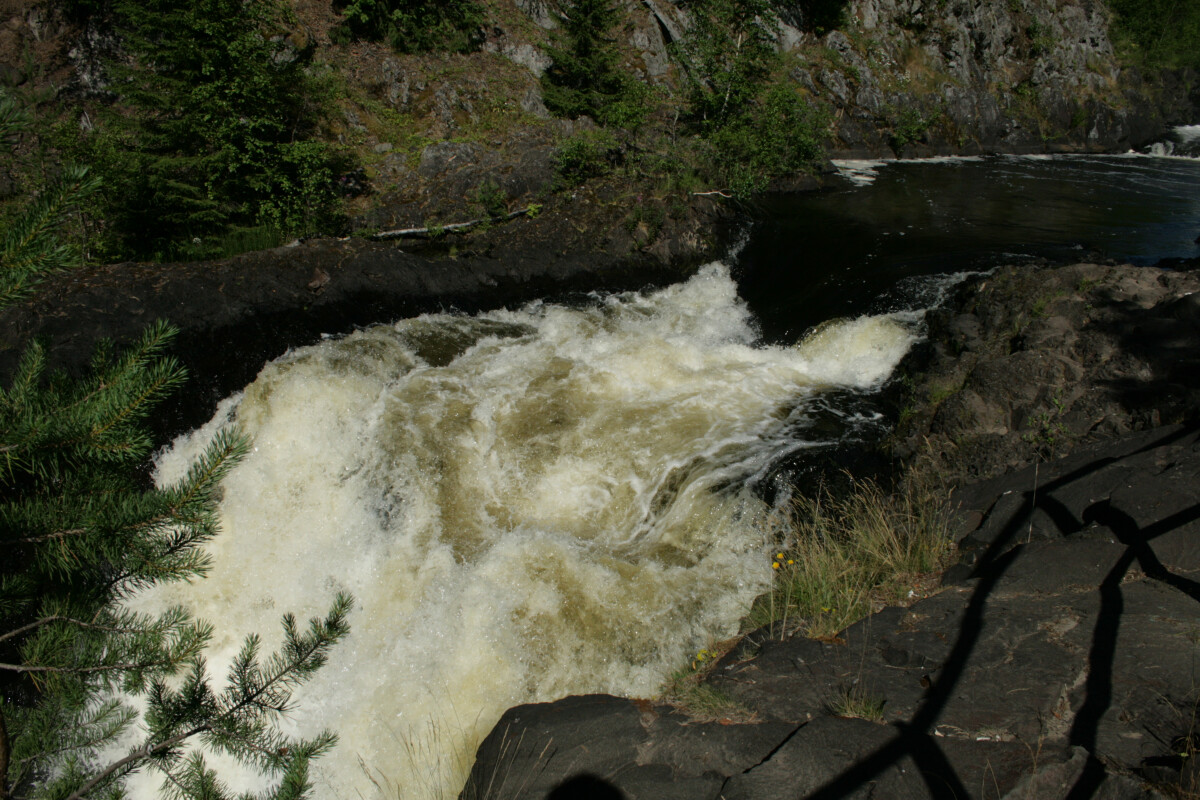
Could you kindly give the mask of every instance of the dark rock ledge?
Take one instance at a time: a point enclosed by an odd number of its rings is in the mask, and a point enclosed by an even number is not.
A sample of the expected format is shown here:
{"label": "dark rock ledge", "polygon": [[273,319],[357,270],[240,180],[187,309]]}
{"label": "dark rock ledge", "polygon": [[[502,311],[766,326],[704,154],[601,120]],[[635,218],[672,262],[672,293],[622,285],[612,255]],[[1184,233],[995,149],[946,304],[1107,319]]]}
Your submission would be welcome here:
{"label": "dark rock ledge", "polygon": [[723,251],[723,239],[732,235],[737,221],[717,204],[700,197],[677,218],[668,219],[652,246],[642,247],[622,226],[619,215],[599,198],[556,199],[554,207],[535,219],[520,219],[465,238],[450,236],[433,243],[319,239],[213,262],[100,265],[53,276],[28,300],[0,313],[0,375],[9,375],[29,340],[38,336],[49,345],[50,368],[78,373],[88,365],[98,339],[130,342],[155,319],[166,319],[181,329],[172,351],[188,368],[192,379],[154,420],[160,441],[208,420],[220,399],[249,384],[264,364],[294,347],[315,343],[323,335],[347,333],[358,327],[451,308],[469,312],[592,290],[628,290],[674,282]]}
{"label": "dark rock ledge", "polygon": [[[487,786],[487,797],[689,798],[1086,798],[1194,797],[1200,781],[1193,745],[1200,731],[1200,425],[1196,424],[1200,311],[1197,275],[1099,264],[1051,270],[1005,269],[971,282],[931,322],[930,343],[913,357],[904,428],[894,444],[911,462],[966,481],[954,495],[960,554],[938,593],[907,608],[889,608],[856,624],[831,641],[776,639],[763,630],[746,636],[704,679],[754,714],[755,723],[702,722],[664,705],[601,695],[510,709],[483,744],[465,798]],[[848,689],[883,703],[883,723],[836,716],[830,706]]]}

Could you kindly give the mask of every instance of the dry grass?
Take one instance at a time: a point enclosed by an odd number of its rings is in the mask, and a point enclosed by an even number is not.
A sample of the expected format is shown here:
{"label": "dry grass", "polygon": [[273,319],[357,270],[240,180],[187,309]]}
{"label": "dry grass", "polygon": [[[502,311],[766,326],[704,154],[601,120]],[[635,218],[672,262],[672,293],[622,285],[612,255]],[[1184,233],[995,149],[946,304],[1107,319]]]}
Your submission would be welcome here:
{"label": "dry grass", "polygon": [[755,714],[719,689],[705,682],[705,678],[719,660],[739,642],[736,638],[713,644],[699,651],[688,667],[675,671],[662,689],[658,698],[698,721],[747,722],[757,721]]}
{"label": "dry grass", "polygon": [[842,688],[829,704],[829,711],[835,716],[847,718],[857,718],[880,724],[884,722],[884,712],[885,700],[881,697],[871,694],[856,683]]}
{"label": "dry grass", "polygon": [[887,605],[901,604],[926,595],[946,563],[952,547],[949,535],[945,497],[926,487],[912,488],[902,494],[887,494],[871,481],[854,481],[849,492],[835,496],[823,488],[811,497],[797,498],[786,510],[781,526],[781,545],[773,555],[777,576],[773,590],[757,599],[746,621],[750,628],[769,627],[772,635],[783,638],[799,631],[813,638],[831,637],[854,622]]}

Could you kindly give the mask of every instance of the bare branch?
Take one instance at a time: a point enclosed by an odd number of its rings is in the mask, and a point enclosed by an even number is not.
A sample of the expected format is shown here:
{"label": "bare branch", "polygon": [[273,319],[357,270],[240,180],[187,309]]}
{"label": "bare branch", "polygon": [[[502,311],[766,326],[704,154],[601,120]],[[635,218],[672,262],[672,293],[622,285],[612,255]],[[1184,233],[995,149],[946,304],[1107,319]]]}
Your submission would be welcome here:
{"label": "bare branch", "polygon": [[41,536],[30,537],[14,540],[15,543],[33,544],[62,539],[72,536],[82,535],[89,531],[85,528],[77,528],[63,531],[59,531]]}
{"label": "bare branch", "polygon": [[528,207],[499,216],[470,220],[465,222],[448,224],[443,226],[434,226],[418,228],[410,228],[379,232],[369,236],[375,240],[383,240],[407,237],[424,237],[443,232],[456,232],[466,230],[485,222],[501,222],[510,220],[535,213],[534,206]]}
{"label": "bare branch", "polygon": [[148,669],[154,667],[163,667],[170,666],[171,662],[164,660],[157,660],[141,663],[126,663],[85,667],[26,666],[0,663],[0,670],[22,673],[59,674],[92,674],[117,671],[131,671]]}
{"label": "bare branch", "polygon": [[114,762],[75,792],[68,796],[65,800],[81,800],[94,788],[110,777],[122,771],[131,771],[138,762],[164,751],[200,733],[211,730],[210,725],[204,724],[159,743],[134,752]]}

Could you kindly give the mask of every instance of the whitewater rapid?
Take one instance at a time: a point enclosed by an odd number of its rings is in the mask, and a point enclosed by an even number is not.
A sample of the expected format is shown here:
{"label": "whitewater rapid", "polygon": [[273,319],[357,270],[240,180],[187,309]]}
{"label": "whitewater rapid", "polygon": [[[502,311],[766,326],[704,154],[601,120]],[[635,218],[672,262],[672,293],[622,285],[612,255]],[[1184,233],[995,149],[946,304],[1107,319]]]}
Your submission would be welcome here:
{"label": "whitewater rapid", "polygon": [[[480,741],[508,706],[589,691],[648,697],[699,648],[737,633],[739,620],[771,580],[767,530],[770,510],[752,489],[774,461],[810,443],[797,436],[813,399],[832,388],[870,390],[885,380],[916,337],[910,318],[879,316],[832,322],[793,347],[763,346],[726,266],[712,263],[686,282],[659,291],[599,297],[579,308],[543,303],[475,315],[433,314],[372,328],[291,352],[267,366],[245,391],[224,402],[213,421],[158,455],[156,477],[161,485],[179,479],[218,427],[235,421],[253,438],[253,451],[225,481],[211,574],[200,582],[154,589],[137,600],[142,611],[183,603],[218,629],[207,657],[218,679],[247,633],[258,632],[270,648],[279,644],[279,617],[288,610],[303,618],[324,613],[337,590],[350,591],[356,599],[351,632],[313,682],[300,691],[287,731],[309,735],[328,727],[341,736],[337,749],[317,762],[318,797],[456,797]],[[235,787],[256,787],[255,779],[222,762],[222,774]]]}

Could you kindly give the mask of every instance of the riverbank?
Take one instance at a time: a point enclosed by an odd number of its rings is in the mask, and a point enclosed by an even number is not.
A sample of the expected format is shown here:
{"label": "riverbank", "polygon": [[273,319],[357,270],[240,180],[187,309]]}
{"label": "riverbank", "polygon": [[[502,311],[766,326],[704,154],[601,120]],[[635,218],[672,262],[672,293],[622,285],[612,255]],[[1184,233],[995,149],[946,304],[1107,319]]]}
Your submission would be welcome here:
{"label": "riverbank", "polygon": [[[399,53],[385,42],[354,39],[338,6],[307,0],[281,3],[269,32],[274,66],[303,67],[295,74],[315,81],[304,101],[313,108],[304,136],[333,159],[296,214],[315,216],[303,225],[258,210],[213,226],[187,209],[122,209],[126,168],[104,156],[110,146],[153,159],[157,146],[122,137],[120,120],[146,112],[122,95],[112,65],[138,60],[110,5],[14,0],[0,8],[0,83],[37,114],[10,161],[0,166],[0,201],[15,206],[54,176],[59,161],[86,161],[109,182],[108,202],[86,208],[89,249],[109,257],[208,258],[277,241],[288,231],[367,235],[408,228],[433,229],[535,207],[571,222],[579,201],[605,205],[642,250],[660,245],[697,193],[744,198],[763,188],[812,184],[826,157],[866,158],[1003,153],[1118,152],[1149,146],[1173,125],[1196,121],[1196,70],[1173,61],[1146,61],[1147,53],[1122,50],[1121,16],[1090,0],[996,0],[925,8],[889,0],[780,5],[768,25],[728,31],[707,46],[715,53],[732,48],[720,43],[753,34],[760,46],[758,56],[728,53],[710,64],[703,55],[706,25],[695,25],[695,4],[663,0],[618,5],[605,40],[611,68],[632,90],[625,119],[597,110],[567,112],[555,105],[547,71],[568,40],[554,1],[480,2],[470,47]],[[747,121],[777,118],[784,107],[766,105],[772,87],[796,114],[782,129],[731,121],[718,137],[694,95],[725,70],[758,77],[739,89]],[[293,186],[286,164],[263,167],[262,186]],[[241,203],[248,212],[273,198],[212,199],[220,216]],[[243,121],[250,125],[260,102],[245,103]],[[114,233],[128,213],[141,222]],[[182,128],[208,125],[207,111]],[[804,127],[806,142],[782,137]],[[236,96],[239,89],[217,87],[214,94]],[[746,17],[733,14],[717,28]]]}
{"label": "riverbank", "polygon": [[[1055,269],[1004,268],[966,283],[930,320],[929,339],[905,364],[902,420],[892,447],[906,467],[958,486],[952,497],[958,555],[939,592],[906,608],[888,608],[825,640],[774,637],[767,628],[745,636],[709,671],[702,684],[743,709],[739,720],[698,721],[668,704],[595,696],[511,709],[484,743],[464,797],[566,796],[587,789],[606,797],[754,798],[875,796],[940,797],[1195,796],[1197,623],[1200,519],[1200,432],[1197,428],[1200,375],[1191,362],[1200,348],[1199,276],[1192,272],[1083,263]],[[838,697],[862,700],[857,718]]]}
{"label": "riverbank", "polygon": [[583,292],[628,290],[673,283],[720,254],[737,230],[738,220],[710,198],[695,198],[684,213],[665,220],[653,246],[643,246],[606,203],[591,197],[557,198],[545,214],[516,220],[461,239],[451,236],[430,242],[376,242],[361,238],[317,239],[213,262],[100,264],[49,277],[34,296],[0,313],[0,371],[11,372],[27,343],[36,336],[48,343],[49,368],[77,373],[86,368],[98,340],[130,341],[155,319],[165,319],[181,329],[173,352],[193,375],[184,392],[167,400],[153,422],[161,442],[208,421],[218,401],[248,384],[265,364],[288,350],[366,325],[448,308],[468,312]]}

